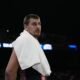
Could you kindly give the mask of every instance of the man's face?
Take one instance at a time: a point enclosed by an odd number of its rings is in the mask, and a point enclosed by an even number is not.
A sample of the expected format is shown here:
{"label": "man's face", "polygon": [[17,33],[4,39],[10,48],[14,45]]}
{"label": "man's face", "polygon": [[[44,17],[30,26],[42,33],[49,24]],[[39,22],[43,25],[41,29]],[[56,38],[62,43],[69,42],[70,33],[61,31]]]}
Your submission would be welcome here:
{"label": "man's face", "polygon": [[33,35],[35,37],[39,37],[41,33],[41,23],[40,19],[35,19],[31,18],[29,21],[29,24],[27,25],[27,29],[29,33]]}

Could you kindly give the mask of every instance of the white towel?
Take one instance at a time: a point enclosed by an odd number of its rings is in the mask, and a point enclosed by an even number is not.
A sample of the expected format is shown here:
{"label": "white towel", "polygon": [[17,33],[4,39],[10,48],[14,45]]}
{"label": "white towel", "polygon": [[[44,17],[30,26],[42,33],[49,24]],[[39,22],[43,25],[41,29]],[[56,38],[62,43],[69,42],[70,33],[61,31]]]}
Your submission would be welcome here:
{"label": "white towel", "polygon": [[25,30],[21,33],[21,34],[12,44],[13,47],[16,53],[16,55],[18,59],[21,69],[23,70],[28,68],[31,67],[36,70],[40,73],[45,76],[49,76],[51,73],[51,71],[50,66],[46,57],[44,53],[44,52],[40,46],[40,44],[36,38],[35,38],[29,33]]}

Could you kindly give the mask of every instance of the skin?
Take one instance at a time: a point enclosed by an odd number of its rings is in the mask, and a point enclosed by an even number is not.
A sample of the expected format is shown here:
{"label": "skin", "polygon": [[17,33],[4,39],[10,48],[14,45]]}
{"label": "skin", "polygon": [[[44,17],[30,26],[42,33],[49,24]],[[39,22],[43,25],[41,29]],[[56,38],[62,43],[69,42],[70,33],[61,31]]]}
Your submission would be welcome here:
{"label": "skin", "polygon": [[[19,67],[19,65],[16,55],[15,51],[13,48],[11,56],[5,71],[5,80],[16,80],[17,75],[17,71]],[[26,25],[25,23],[24,26],[25,31],[26,30],[32,35],[37,38],[38,37],[40,36],[41,32],[41,23],[40,19],[34,19],[32,18],[28,21],[30,22]],[[26,80],[25,74],[23,73],[21,73],[21,74],[20,78],[21,76],[20,80]],[[45,80],[45,76],[42,76],[42,80]]]}
{"label": "skin", "polygon": [[40,36],[41,32],[41,23],[40,19],[31,19],[30,18],[29,23],[27,26],[26,24],[24,25],[25,29],[26,30],[32,35],[37,38],[38,37]]}
{"label": "skin", "polygon": [[10,58],[10,59],[6,68],[5,75],[5,80],[16,80],[17,71],[19,66],[17,58],[15,54],[14,48],[13,50]]}

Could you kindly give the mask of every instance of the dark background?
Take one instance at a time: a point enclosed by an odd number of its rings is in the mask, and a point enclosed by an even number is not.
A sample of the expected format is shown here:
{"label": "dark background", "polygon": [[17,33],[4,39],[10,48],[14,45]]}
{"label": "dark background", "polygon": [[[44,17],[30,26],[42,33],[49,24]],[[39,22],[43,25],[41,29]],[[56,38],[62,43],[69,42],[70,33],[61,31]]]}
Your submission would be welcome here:
{"label": "dark background", "polygon": [[[23,19],[26,14],[33,13],[37,14],[41,17],[42,25],[42,34],[39,39],[41,43],[51,43],[53,46],[53,50],[51,51],[45,51],[45,53],[50,63],[51,67],[51,68],[53,72],[51,75],[49,80],[53,80],[55,77],[55,80],[65,80],[64,78],[68,79],[66,80],[72,80],[70,79],[73,75],[73,79],[77,80],[80,79],[79,77],[80,73],[79,74],[80,68],[80,33],[80,28],[79,30],[80,24],[80,6],[78,1],[67,1],[61,0],[53,1],[49,1],[43,0],[45,1],[40,1],[22,0],[3,0],[1,1],[0,2],[0,42],[11,42],[16,39],[16,38],[23,29],[23,24],[22,26]],[[0,80],[4,78],[4,74],[6,66],[10,56],[12,50],[11,48],[3,49],[5,48],[0,48],[0,68],[1,78]],[[79,47],[76,49],[70,49],[66,46],[71,43],[73,43],[77,45]],[[61,75],[62,74],[64,75]]]}
{"label": "dark background", "polygon": [[[19,0],[15,1],[17,0],[11,0],[13,1],[8,0],[4,0],[0,2],[0,32],[4,32],[7,34],[5,36],[10,34],[5,32],[8,28],[10,32],[11,35],[12,33],[12,38],[16,36],[18,36],[19,32],[21,32],[23,30],[23,26],[22,25],[23,19],[26,14],[33,13],[37,14],[41,17],[42,23],[42,32],[46,34],[57,35],[62,35],[68,37],[68,39],[71,38],[79,40],[80,39],[79,36],[80,32],[79,31],[80,22],[79,24],[80,18],[79,20],[80,16],[79,14],[80,14],[79,10],[80,6],[79,7],[79,2],[75,1],[69,2],[71,1],[63,1],[65,0],[57,1],[35,1],[27,0],[29,1],[23,0],[24,1]],[[3,34],[5,33],[1,33],[1,35]],[[7,37],[6,41],[8,39]]]}

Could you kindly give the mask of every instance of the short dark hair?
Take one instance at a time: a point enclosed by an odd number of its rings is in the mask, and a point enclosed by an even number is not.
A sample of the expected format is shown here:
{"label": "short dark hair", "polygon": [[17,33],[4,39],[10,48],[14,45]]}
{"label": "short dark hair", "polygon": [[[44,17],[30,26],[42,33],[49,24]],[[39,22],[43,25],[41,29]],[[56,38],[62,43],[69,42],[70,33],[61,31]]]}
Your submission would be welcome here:
{"label": "short dark hair", "polygon": [[29,21],[31,18],[35,19],[39,19],[40,17],[36,14],[29,14],[25,16],[23,22],[23,26],[24,24],[28,25]]}

